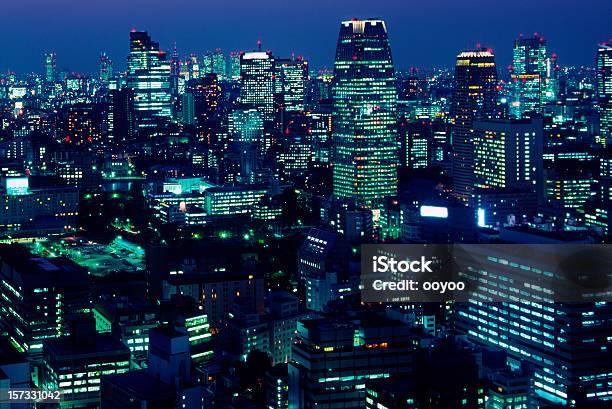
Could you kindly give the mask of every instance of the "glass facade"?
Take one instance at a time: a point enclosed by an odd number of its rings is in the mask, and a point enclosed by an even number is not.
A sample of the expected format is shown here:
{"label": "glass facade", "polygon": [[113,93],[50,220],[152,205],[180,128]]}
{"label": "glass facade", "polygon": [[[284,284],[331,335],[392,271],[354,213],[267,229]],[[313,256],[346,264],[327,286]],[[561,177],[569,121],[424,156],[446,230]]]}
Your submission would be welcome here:
{"label": "glass facade", "polygon": [[334,117],[333,136],[334,144],[333,167],[333,195],[342,198],[354,198],[365,205],[370,205],[378,199],[395,195],[397,191],[398,148],[397,143],[397,92],[395,84],[396,78],[385,22],[381,20],[353,20],[342,22],[340,30],[335,61],[335,84],[333,88],[333,107]]}

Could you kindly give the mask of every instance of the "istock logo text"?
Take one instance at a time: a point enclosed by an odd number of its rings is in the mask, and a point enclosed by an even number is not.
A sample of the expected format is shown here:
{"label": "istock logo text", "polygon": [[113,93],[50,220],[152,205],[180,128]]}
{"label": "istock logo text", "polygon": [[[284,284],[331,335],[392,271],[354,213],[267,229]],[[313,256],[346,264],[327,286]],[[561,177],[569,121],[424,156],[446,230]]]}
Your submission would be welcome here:
{"label": "istock logo text", "polygon": [[427,273],[425,272],[433,273],[432,269],[430,268],[431,260],[427,260],[422,255],[420,260],[415,260],[411,261],[407,260],[396,260],[392,257],[382,256],[373,256],[372,260],[373,272],[377,272],[384,273],[388,272],[397,273],[404,273],[408,272],[417,273]]}

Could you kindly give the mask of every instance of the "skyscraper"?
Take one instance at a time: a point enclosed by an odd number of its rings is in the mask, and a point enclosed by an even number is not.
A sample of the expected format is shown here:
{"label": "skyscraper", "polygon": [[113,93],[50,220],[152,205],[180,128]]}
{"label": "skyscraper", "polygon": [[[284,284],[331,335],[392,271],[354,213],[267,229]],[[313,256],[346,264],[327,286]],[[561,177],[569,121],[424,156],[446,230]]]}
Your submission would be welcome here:
{"label": "skyscraper", "polygon": [[610,41],[599,45],[597,53],[596,69],[597,71],[597,92],[599,115],[599,143],[605,145],[612,142],[612,39]]}
{"label": "skyscraper", "polygon": [[46,82],[50,84],[56,81],[57,77],[57,73],[56,52],[50,52],[45,54],[45,78]]}
{"label": "skyscraper", "polygon": [[383,380],[395,376],[405,375],[411,371],[413,348],[410,344],[410,329],[401,323],[382,316],[363,316],[350,320],[339,318],[329,318],[307,319],[298,322],[297,340],[292,347],[292,359],[288,366],[289,400],[289,408],[294,409],[321,408],[329,409],[337,407],[350,408],[363,408],[365,403],[365,387],[367,382],[378,379]]}
{"label": "skyscraper", "polygon": [[134,92],[134,110],[136,125],[139,131],[155,127],[158,123],[169,120],[172,115],[172,111],[170,87],[170,77],[171,69],[170,64],[166,59],[166,53],[160,50],[158,43],[152,41],[147,32],[131,31],[130,36],[130,53],[127,59],[127,87]]}
{"label": "skyscraper", "polygon": [[244,106],[257,109],[261,114],[265,122],[271,122],[274,118],[274,60],[272,54],[268,52],[257,51],[253,52],[242,53],[240,60],[241,85],[240,94],[240,101]]}
{"label": "skyscraper", "polygon": [[275,60],[276,76],[276,92],[282,95],[282,102],[284,111],[290,112],[295,111],[303,111],[305,108],[305,100],[306,86],[308,78],[308,61],[300,57],[296,58],[279,60]]}
{"label": "skyscraper", "polygon": [[496,65],[493,52],[487,49],[461,52],[457,57],[455,71],[455,88],[453,94],[450,114],[454,124],[452,143],[454,152],[453,165],[453,179],[455,195],[466,201],[470,200],[473,192],[474,172],[474,151],[472,140],[473,132],[471,128],[474,120],[490,118],[494,116],[496,106],[498,89]]}
{"label": "skyscraper", "polygon": [[204,55],[203,65],[205,75],[212,73],[217,74],[217,76],[220,81],[224,81],[227,75],[226,60],[224,55],[221,50],[217,48],[213,51],[209,52]]}
{"label": "skyscraper", "polygon": [[113,74],[112,66],[112,62],[109,56],[105,52],[100,54],[99,77],[100,83],[107,86]]}
{"label": "skyscraper", "polygon": [[237,51],[230,52],[228,77],[233,81],[240,81],[240,59],[241,53]]}
{"label": "skyscraper", "polygon": [[[503,349],[509,353],[508,363],[517,368],[521,359],[533,367],[533,390],[538,397],[557,404],[584,407],[576,402],[585,398],[589,400],[605,399],[612,394],[609,351],[606,346],[609,342],[609,332],[604,324],[611,320],[612,308],[607,302],[550,302],[560,292],[552,289],[553,280],[563,283],[573,272],[564,271],[554,260],[558,258],[563,259],[563,252],[573,247],[562,247],[564,241],[543,234],[530,237],[533,242],[550,244],[532,247],[538,256],[524,258],[527,251],[511,244],[525,241],[524,237],[503,242],[511,245],[490,245],[474,250],[466,260],[466,281],[473,283],[477,280],[477,286],[469,302],[456,303],[456,328],[467,335],[474,342]],[[499,297],[509,301],[491,302],[492,298]],[[580,268],[576,264],[569,263],[572,269]],[[593,266],[602,261],[591,261]],[[554,277],[543,281],[541,277]]]}
{"label": "skyscraper", "polygon": [[336,81],[333,92],[334,131],[333,138],[334,149],[333,168],[333,194],[341,198],[356,198],[361,204],[369,206],[378,199],[395,195],[397,191],[397,174],[398,160],[396,115],[397,105],[396,77],[385,22],[381,20],[354,20],[341,22],[334,67]]}
{"label": "skyscraper", "polygon": [[554,92],[549,88],[553,85],[550,76],[552,71],[551,60],[547,57],[546,44],[545,39],[536,34],[531,38],[518,37],[515,41],[513,52],[512,93],[512,101],[510,109],[511,115],[517,118],[522,117],[525,113],[534,112],[541,112],[543,106],[548,99],[552,98]]}

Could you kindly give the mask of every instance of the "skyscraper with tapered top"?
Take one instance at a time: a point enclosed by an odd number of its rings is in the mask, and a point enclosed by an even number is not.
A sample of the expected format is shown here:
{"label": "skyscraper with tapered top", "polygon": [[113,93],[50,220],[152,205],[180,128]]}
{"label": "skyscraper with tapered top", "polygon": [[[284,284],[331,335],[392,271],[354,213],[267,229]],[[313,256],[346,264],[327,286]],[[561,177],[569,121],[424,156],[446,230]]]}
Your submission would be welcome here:
{"label": "skyscraper with tapered top", "polygon": [[334,123],[333,142],[334,146],[333,165],[333,194],[340,198],[353,198],[363,206],[373,206],[377,200],[397,194],[398,147],[397,142],[397,93],[395,84],[396,78],[386,25],[384,21],[378,19],[354,20],[341,22],[334,67],[335,83],[333,90],[333,119]]}
{"label": "skyscraper with tapered top", "polygon": [[477,49],[479,50],[461,52],[457,57],[455,71],[455,86],[453,94],[450,114],[454,125],[452,141],[453,151],[453,185],[455,195],[465,201],[470,201],[473,195],[474,177],[474,155],[472,123],[476,120],[495,117],[498,89],[496,63],[493,52],[489,49]]}

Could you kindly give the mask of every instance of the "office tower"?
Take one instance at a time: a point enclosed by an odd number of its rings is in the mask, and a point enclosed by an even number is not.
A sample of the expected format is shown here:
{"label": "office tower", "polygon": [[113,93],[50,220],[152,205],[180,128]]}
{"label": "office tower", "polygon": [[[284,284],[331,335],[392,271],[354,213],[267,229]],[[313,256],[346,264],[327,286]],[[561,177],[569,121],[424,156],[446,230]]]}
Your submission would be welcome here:
{"label": "office tower", "polygon": [[217,111],[221,97],[221,87],[219,84],[219,77],[213,73],[207,73],[200,77],[188,81],[186,85],[185,90],[193,95],[194,111],[196,121],[198,125],[202,125],[211,120]]}
{"label": "office tower", "polygon": [[493,120],[475,121],[473,125],[474,169],[474,189],[484,189],[523,188],[542,194],[543,144],[542,132],[543,128],[542,117],[526,120]]}
{"label": "office tower", "polygon": [[287,363],[291,358],[291,349],[295,336],[298,320],[305,315],[299,312],[299,300],[297,296],[281,290],[269,293],[266,298],[267,309],[269,313],[269,327],[270,341],[269,354],[271,358],[272,365],[283,363]]}
{"label": "office tower", "polygon": [[[447,338],[440,339],[438,344],[429,350],[421,350],[415,353],[411,373],[394,379],[378,379],[366,383],[365,402],[365,409],[416,409],[420,408],[437,409],[459,408],[468,409],[493,409],[485,405],[484,381],[479,378],[479,366],[482,367],[482,356],[477,356],[474,345],[466,345],[458,341]],[[510,408],[514,409],[528,409],[518,405]]]}
{"label": "office tower", "polygon": [[[609,262],[604,256],[602,261],[589,254],[573,261],[579,261],[580,266],[571,261],[571,250],[571,237],[556,236],[545,233],[525,237],[518,228],[500,236],[501,241],[509,244],[529,242],[539,244],[526,246],[515,245],[472,247],[470,253],[456,252],[455,257],[462,267],[461,274],[468,286],[478,282],[468,302],[456,304],[456,327],[476,343],[503,349],[508,352],[510,366],[517,368],[523,361],[534,369],[532,380],[535,392],[539,398],[558,404],[582,407],[579,403],[584,400],[606,399],[612,392],[609,367],[611,358],[606,346],[609,342],[605,329],[612,316],[612,308],[608,302],[588,302],[577,293],[574,302],[551,302],[562,294],[566,283],[573,281],[573,274],[582,273],[591,268]],[[508,302],[489,302],[504,299]],[[566,249],[560,255],[559,248]],[[538,245],[546,243],[557,245]]]}
{"label": "office tower", "polygon": [[266,317],[262,316],[252,309],[248,303],[243,303],[241,299],[235,299],[231,308],[224,333],[226,340],[224,343],[224,349],[235,356],[239,360],[246,361],[249,354],[255,351],[259,351],[268,354],[270,350],[270,339],[269,326]]}
{"label": "office tower", "polygon": [[105,53],[100,53],[99,70],[99,79],[100,83],[104,86],[108,86],[109,82],[113,75],[112,61],[109,56]]}
{"label": "office tower", "polygon": [[210,326],[207,315],[198,312],[194,312],[187,315],[184,320],[184,326],[189,336],[190,354],[193,362],[197,364],[208,362],[212,358],[213,352],[213,348],[210,342],[212,335],[210,331]]}
{"label": "office tower", "polygon": [[180,74],[180,61],[178,51],[175,43],[172,54],[170,65],[171,70],[170,73],[171,91],[172,95],[176,97],[180,94],[179,89],[179,83],[181,75]]}
{"label": "office tower", "polygon": [[[475,285],[469,302],[456,303],[456,328],[467,335],[470,340],[476,343],[503,349],[509,354],[508,361],[513,368],[519,368],[522,360],[534,368],[532,382],[535,393],[539,398],[557,404],[581,407],[580,402],[585,400],[608,399],[612,393],[610,368],[611,357],[606,347],[609,343],[609,331],[607,325],[612,318],[612,307],[610,303],[578,301],[553,303],[551,299],[560,293],[551,286],[552,279],[562,286],[564,273],[559,275],[567,247],[559,245],[571,243],[570,239],[564,242],[562,237],[548,234],[524,236],[517,234],[500,235],[502,242],[510,245],[483,246],[477,250],[473,247],[470,255],[465,257],[458,255],[464,266],[466,285]],[[512,244],[526,242],[557,244],[533,246],[533,257],[525,258],[526,249],[517,250]],[[493,297],[499,297],[507,302],[490,302]],[[598,265],[598,261],[592,260],[586,264]],[[577,271],[566,271],[567,277]]]}
{"label": "office tower", "polygon": [[79,209],[79,191],[75,187],[63,185],[45,178],[21,176],[3,177],[0,189],[0,232],[7,234],[26,234],[36,232],[54,233],[69,232],[76,228]]}
{"label": "office tower", "polygon": [[399,124],[398,132],[400,144],[400,160],[401,166],[413,169],[424,168],[428,167],[431,161],[430,152],[433,147],[433,141],[432,126],[431,122],[420,121],[416,122],[407,122],[403,117]]}
{"label": "office tower", "polygon": [[195,116],[194,97],[193,93],[189,92],[185,92],[181,97],[182,121],[183,125],[195,125]]}
{"label": "office tower", "polygon": [[93,106],[85,104],[76,104],[68,108],[66,133],[65,142],[75,145],[79,145],[90,144],[94,142],[98,142],[100,138],[100,131],[99,126]]}
{"label": "office tower", "polygon": [[551,82],[551,75],[553,71],[552,63],[547,54],[545,39],[536,34],[531,38],[525,38],[521,37],[515,40],[513,53],[512,82],[512,100],[510,108],[510,114],[516,118],[520,118],[527,113],[540,113],[545,102],[553,97],[554,80]]}
{"label": "office tower", "polygon": [[478,210],[478,221],[481,226],[489,226],[502,225],[510,219],[512,223],[520,221],[525,216],[534,214],[538,203],[543,203],[544,193],[543,184],[543,122],[540,115],[529,119],[517,120],[493,119],[473,122],[474,164],[474,203]]}
{"label": "office tower", "polygon": [[355,20],[342,22],[338,40],[334,67],[335,83],[333,94],[334,127],[333,142],[334,147],[333,166],[333,195],[342,198],[355,198],[361,205],[370,206],[376,201],[388,196],[394,196],[397,191],[397,174],[398,160],[396,118],[397,104],[396,77],[385,22],[381,20]]}
{"label": "office tower", "polygon": [[50,52],[45,54],[45,80],[47,84],[53,84],[57,79],[58,73],[57,75],[57,71],[56,52]]}
{"label": "office tower", "polygon": [[130,370],[130,350],[120,341],[109,334],[97,334],[93,317],[89,316],[77,322],[72,322],[71,336],[45,340],[43,350],[45,371],[44,386],[49,389],[62,391],[62,407],[79,408],[89,408],[98,407],[100,400],[100,383],[102,375],[122,374]]}
{"label": "office tower", "polygon": [[206,201],[205,208],[208,215],[213,216],[225,216],[243,214],[250,214],[254,205],[266,194],[267,189],[255,186],[223,186],[221,187],[214,187],[208,188],[205,192]]}
{"label": "office tower", "polygon": [[335,408],[339,402],[343,408],[363,408],[365,400],[365,386],[368,381],[406,374],[411,371],[413,348],[410,341],[411,337],[409,327],[402,323],[391,320],[383,316],[376,315],[369,317],[355,317],[351,320],[326,318],[310,319],[299,321],[296,341],[292,349],[292,359],[288,364],[289,408],[294,409],[318,408],[325,409]]}
{"label": "office tower", "polygon": [[212,327],[219,328],[219,325],[227,319],[227,315],[231,310],[232,303],[239,298],[249,303],[253,310],[260,314],[264,313],[264,287],[263,278],[249,273],[235,273],[227,271],[216,273],[181,273],[174,271],[163,281],[163,288],[162,299],[169,300],[174,295],[180,294],[194,298],[201,306],[202,313],[207,315],[208,322]]}
{"label": "office tower", "polygon": [[96,331],[100,334],[112,334],[130,349],[131,355],[131,360],[135,365],[140,366],[146,362],[149,346],[149,330],[157,326],[159,321],[159,316],[156,304],[148,302],[138,296],[127,295],[119,296],[115,294],[105,294],[94,301],[93,311],[96,327]]}
{"label": "office tower", "polygon": [[166,53],[160,50],[158,43],[152,41],[147,32],[131,31],[130,36],[130,53],[127,59],[127,88],[134,92],[134,110],[136,127],[138,131],[154,130],[159,123],[165,123],[172,118],[172,109],[170,87],[171,64],[166,60]]}
{"label": "office tower", "polygon": [[252,109],[248,109],[244,110],[236,110],[231,113],[228,118],[228,130],[231,140],[235,142],[254,143],[258,143],[262,140],[264,127],[262,116],[259,111]]}
{"label": "office tower", "polygon": [[107,115],[107,124],[108,122],[107,135],[110,143],[119,144],[135,139],[136,127],[134,111],[134,92],[126,88],[111,90],[109,93]]}
{"label": "office tower", "polygon": [[193,98],[193,94],[190,92],[185,92],[181,97],[181,114],[184,125],[195,125],[195,108]]}
{"label": "office tower", "polygon": [[237,51],[231,51],[229,57],[229,65],[228,78],[233,81],[240,81],[240,63],[241,53]]}
{"label": "office tower", "polygon": [[275,154],[275,160],[278,166],[281,180],[293,180],[297,177],[306,173],[308,169],[312,156],[311,144],[308,140],[306,135],[292,134],[288,135],[284,134],[279,136],[277,140],[278,148]]}
{"label": "office tower", "polygon": [[599,137],[597,142],[605,146],[612,142],[612,39],[609,42],[600,44],[597,51],[596,71],[597,79],[597,93],[599,116]]}
{"label": "office tower", "polygon": [[473,163],[473,147],[472,140],[473,136],[472,125],[474,120],[489,118],[494,116],[497,100],[497,72],[494,56],[491,50],[481,49],[479,50],[461,52],[457,57],[455,71],[455,87],[453,93],[450,113],[454,126],[452,140],[452,146],[454,151],[453,164],[453,185],[455,195],[465,201],[472,200],[474,174]]}
{"label": "office tower", "polygon": [[312,228],[298,251],[298,257],[297,268],[301,286],[306,303],[306,308],[315,311],[325,311],[327,305],[330,301],[340,298],[343,291],[347,288],[348,252],[346,241],[341,240],[336,233],[314,228]]}
{"label": "office tower", "polygon": [[279,59],[275,60],[276,93],[281,95],[281,99],[282,109],[287,112],[302,111],[305,109],[306,90],[308,78],[308,61],[300,57],[289,59]]}
{"label": "office tower", "polygon": [[221,81],[225,81],[227,77],[227,64],[225,56],[220,49],[217,48],[213,51],[208,52],[204,55],[203,64],[203,74],[216,74],[220,82]]}
{"label": "office tower", "polygon": [[240,102],[243,106],[256,109],[260,113],[265,124],[271,123],[274,118],[274,60],[272,54],[268,52],[258,51],[243,53],[240,58],[241,87],[240,90]]}
{"label": "office tower", "polygon": [[70,333],[70,322],[90,312],[87,270],[64,258],[43,258],[34,255],[19,245],[5,245],[0,248],[0,257],[2,285],[0,289],[0,320],[3,329],[14,348],[21,352],[36,356],[42,352],[43,340],[60,337]]}
{"label": "office tower", "polygon": [[562,216],[570,209],[574,209],[581,208],[585,203],[589,199],[596,194],[599,170],[596,161],[590,164],[574,159],[556,160],[553,165],[545,171],[544,195],[547,202],[551,207],[558,210]]}

